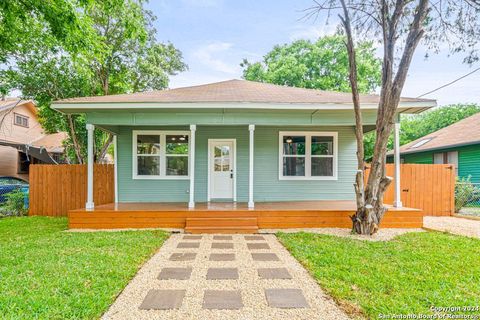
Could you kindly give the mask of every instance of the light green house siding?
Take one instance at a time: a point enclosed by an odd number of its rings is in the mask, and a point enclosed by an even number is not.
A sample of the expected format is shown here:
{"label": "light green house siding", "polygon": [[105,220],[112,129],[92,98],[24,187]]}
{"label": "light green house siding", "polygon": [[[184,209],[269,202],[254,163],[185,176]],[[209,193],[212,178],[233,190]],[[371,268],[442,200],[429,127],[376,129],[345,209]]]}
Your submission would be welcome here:
{"label": "light green house siding", "polygon": [[[466,177],[471,176],[471,182],[480,183],[480,144],[466,146],[442,149],[430,151],[406,154],[402,154],[400,158],[404,159],[404,163],[412,163],[433,164],[433,154],[442,152],[457,151],[458,153],[458,173],[459,177]],[[393,159],[389,156],[389,162]]]}
{"label": "light green house siding", "polygon": [[[353,183],[356,166],[354,130],[352,126],[265,126],[257,125],[255,129],[254,149],[254,201],[349,200],[354,200]],[[333,131],[338,132],[338,180],[321,180],[305,181],[279,180],[278,173],[279,159],[279,131]],[[119,126],[117,131],[118,135],[118,190],[120,202],[188,202],[189,180],[144,180],[132,178],[132,130],[188,130],[188,126]],[[236,182],[237,194],[237,201],[245,203],[248,199],[248,142],[249,134],[248,127],[244,125],[220,126],[197,125],[196,134],[195,163],[195,202],[207,202],[208,160],[208,139],[236,139],[237,178]]]}

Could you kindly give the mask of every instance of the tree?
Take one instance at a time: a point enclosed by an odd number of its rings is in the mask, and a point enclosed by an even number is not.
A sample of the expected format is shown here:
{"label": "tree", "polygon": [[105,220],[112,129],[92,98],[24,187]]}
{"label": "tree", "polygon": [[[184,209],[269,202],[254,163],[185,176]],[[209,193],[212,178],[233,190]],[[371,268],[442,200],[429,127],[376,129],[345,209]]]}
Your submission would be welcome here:
{"label": "tree", "polygon": [[[339,35],[320,37],[315,43],[308,40],[299,40],[290,44],[278,45],[265,55],[262,62],[249,63],[245,58],[241,64],[243,68],[243,77],[248,80],[305,88],[350,92],[350,84],[348,78],[348,55],[344,43],[344,37]],[[365,41],[358,44],[357,52],[359,79],[358,83],[360,92],[369,93],[375,90],[380,83],[381,69],[381,61],[375,57],[375,49],[372,42]]]}
{"label": "tree", "polygon": [[[355,131],[357,143],[357,172],[354,185],[356,194],[357,211],[352,217],[352,231],[361,234],[372,234],[376,232],[387,208],[383,205],[383,196],[392,178],[385,175],[387,145],[397,111],[401,93],[404,86],[412,59],[418,45],[422,41],[430,48],[438,50],[440,45],[448,45],[452,52],[468,51],[466,62],[472,62],[478,59],[476,48],[480,34],[480,21],[478,17],[480,10],[480,4],[474,0],[455,1],[451,0],[443,0],[432,2],[425,0],[328,0],[321,2],[316,2],[309,12],[316,16],[320,11],[337,12],[345,35],[349,61],[349,75],[356,122]],[[358,35],[373,37],[382,44],[383,49],[381,86],[375,131],[376,135],[370,172],[366,185],[364,181],[364,154],[362,120],[358,82],[357,45],[353,37]]]}
{"label": "tree", "polygon": [[[47,132],[67,131],[69,138],[66,142],[67,151],[70,161],[83,164],[86,160],[86,140],[85,117],[81,115],[63,115],[50,108],[51,102],[55,100],[75,97],[126,93],[167,88],[169,76],[186,69],[181,52],[172,45],[156,42],[156,32],[151,23],[155,17],[143,7],[143,1],[129,0],[106,0],[86,9],[95,31],[99,47],[103,48],[100,54],[93,54],[87,51],[77,52],[73,54],[65,50],[61,43],[54,38],[37,37],[30,40],[34,46],[19,51],[10,67],[0,75],[8,79],[9,86],[22,91],[23,96],[34,99],[38,102],[40,122]],[[96,160],[103,159],[113,138],[110,133],[95,130]]]}
{"label": "tree", "polygon": [[[433,109],[420,114],[410,115],[401,115],[400,145],[403,145],[457,122],[474,114],[480,112],[480,105],[476,104],[454,104]],[[374,131],[364,134],[364,139],[365,159],[368,160],[373,156],[373,149],[376,137]],[[387,146],[388,151],[393,149],[393,136],[390,134]]]}
{"label": "tree", "polygon": [[11,1],[8,0],[4,1],[0,1],[0,62],[5,63],[8,59],[16,55],[19,51],[23,51],[25,47],[31,45],[31,39],[42,37],[51,37],[62,44],[63,48],[70,52],[99,50],[96,34],[92,26],[92,22],[85,13],[86,9],[94,4],[94,0],[59,0],[53,1],[33,0]]}

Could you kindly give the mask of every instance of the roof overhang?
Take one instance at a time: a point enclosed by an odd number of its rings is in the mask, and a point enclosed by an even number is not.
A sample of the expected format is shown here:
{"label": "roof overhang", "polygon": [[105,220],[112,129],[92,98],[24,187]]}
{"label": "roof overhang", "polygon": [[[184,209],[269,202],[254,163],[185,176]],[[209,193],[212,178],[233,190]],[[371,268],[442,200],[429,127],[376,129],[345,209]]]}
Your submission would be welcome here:
{"label": "roof overhang", "polygon": [[50,155],[44,147],[38,147],[27,144],[17,143],[5,141],[0,141],[0,145],[14,148],[24,153],[28,156],[30,156],[42,161],[43,162],[47,164],[57,164],[57,163]]}
{"label": "roof overhang", "polygon": [[[353,110],[353,104],[326,103],[322,104],[303,104],[281,103],[236,102],[221,103],[217,102],[197,102],[175,103],[171,102],[167,103],[143,102],[127,103],[71,103],[60,102],[58,103],[53,103],[52,108],[63,113],[84,113],[94,111],[123,110],[128,111],[153,110],[198,109],[243,109],[276,110]],[[415,102],[400,102],[398,109],[398,113],[419,113],[436,106],[436,101],[417,101]],[[361,110],[377,110],[378,104],[361,104]]]}
{"label": "roof overhang", "polygon": [[[400,154],[402,155],[418,153],[434,151],[448,149],[462,147],[472,145],[480,144],[480,141],[472,141],[468,142],[462,143],[447,145],[430,148],[420,149],[421,150],[413,149],[409,149],[405,151],[400,150]],[[387,152],[387,156],[393,156],[393,150],[391,150]]]}

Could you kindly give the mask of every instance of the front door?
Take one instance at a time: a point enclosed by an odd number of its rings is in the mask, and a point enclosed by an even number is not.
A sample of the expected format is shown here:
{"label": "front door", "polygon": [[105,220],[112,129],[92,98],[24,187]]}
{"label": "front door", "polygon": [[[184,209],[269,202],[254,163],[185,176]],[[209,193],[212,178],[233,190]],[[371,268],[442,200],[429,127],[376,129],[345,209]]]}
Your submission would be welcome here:
{"label": "front door", "polygon": [[222,200],[227,199],[235,200],[235,139],[216,139],[214,140],[209,140],[209,200],[222,199]]}

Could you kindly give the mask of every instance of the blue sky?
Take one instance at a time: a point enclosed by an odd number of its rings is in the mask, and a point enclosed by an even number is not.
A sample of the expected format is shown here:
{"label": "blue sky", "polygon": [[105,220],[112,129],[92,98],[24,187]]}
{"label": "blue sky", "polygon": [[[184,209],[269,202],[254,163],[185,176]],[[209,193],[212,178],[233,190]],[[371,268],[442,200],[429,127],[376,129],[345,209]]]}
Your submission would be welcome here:
{"label": "blue sky", "polygon": [[[312,39],[335,32],[335,20],[328,24],[322,16],[315,21],[302,19],[304,9],[312,5],[313,0],[254,0],[152,0],[147,6],[159,18],[154,22],[158,32],[158,40],[171,42],[182,51],[190,70],[171,78],[170,88],[207,83],[241,77],[241,68],[239,64],[244,57],[253,62],[259,60],[276,44],[286,43],[301,38]],[[425,61],[425,51],[421,46],[413,60],[403,95],[415,97],[459,77],[473,69],[463,63],[460,55],[451,57],[445,52],[431,56]],[[440,105],[461,102],[480,102],[480,71],[453,85],[432,94],[426,97],[438,99]]]}

